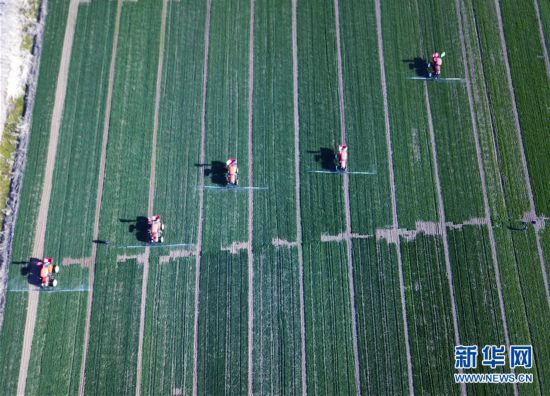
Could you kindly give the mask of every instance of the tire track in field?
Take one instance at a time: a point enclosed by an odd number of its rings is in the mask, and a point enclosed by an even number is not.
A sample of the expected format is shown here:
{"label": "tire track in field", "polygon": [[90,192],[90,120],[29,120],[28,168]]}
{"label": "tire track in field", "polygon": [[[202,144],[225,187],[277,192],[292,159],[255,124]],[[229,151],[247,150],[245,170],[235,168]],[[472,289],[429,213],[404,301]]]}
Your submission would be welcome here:
{"label": "tire track in field", "polygon": [[306,396],[307,392],[306,355],[305,320],[304,276],[302,236],[301,207],[300,186],[300,134],[298,88],[299,90],[298,79],[298,55],[297,32],[297,0],[292,0],[292,46],[293,68],[293,101],[294,123],[295,167],[295,189],[296,211],[296,239],[298,251],[299,277],[300,287],[299,286],[300,310],[300,322],[301,345],[302,365],[301,369],[302,379],[302,394]]}
{"label": "tire track in field", "polygon": [[[163,0],[162,4],[159,49],[159,55],[155,95],[155,103],[153,132],[150,177],[149,182],[148,205],[147,216],[153,216],[155,193],[156,171],[156,152],[158,132],[160,102],[164,56],[164,50],[166,31],[166,20],[168,0]],[[141,295],[140,316],[137,363],[135,396],[140,396],[141,392],[143,351],[143,344],[146,308],[149,266],[150,248],[147,247],[144,254],[142,286]]]}
{"label": "tire track in field", "polygon": [[[353,267],[352,239],[348,237],[346,239],[347,250],[348,272],[350,295],[350,300],[352,319],[352,335],[355,371],[355,382],[357,390],[357,394],[361,394],[361,386],[360,369],[357,334],[357,325],[356,314]],[[343,73],[341,47],[340,32],[339,0],[334,0],[335,22],[338,72],[338,88],[339,100],[340,120],[341,138],[344,144],[346,144],[347,134],[345,119],[344,90]],[[343,178],[343,187],[345,206],[346,228],[346,233],[348,236],[352,233],[351,220],[351,215],[349,191],[349,175],[346,173]]]}
{"label": "tire track in field", "polygon": [[[198,338],[199,328],[199,317],[200,303],[199,299],[200,291],[200,270],[202,250],[203,227],[204,213],[204,190],[199,188],[199,212],[197,236],[196,251],[195,286],[194,317],[194,335],[193,348],[194,352],[193,359],[193,379],[192,391],[193,395],[198,395],[198,354],[199,342]],[[208,79],[209,45],[210,43],[210,32],[211,10],[212,0],[207,0],[207,7],[205,23],[204,48],[203,73],[203,85],[202,87],[203,95],[201,117],[201,147],[199,163],[204,163],[206,159],[206,106]],[[204,185],[204,172],[199,172],[199,185]]]}
{"label": "tire track in field", "polygon": [[538,0],[533,0],[536,14],[539,31],[540,38],[546,70],[549,81],[550,79],[550,61],[547,48],[544,32],[544,30],[541,18],[540,9],[539,5]]}
{"label": "tire track in field", "polygon": [[[454,289],[453,275],[451,266],[446,225],[443,196],[439,175],[439,166],[437,160],[437,152],[434,129],[428,90],[426,81],[424,81],[424,91],[428,122],[428,126],[430,138],[434,177],[435,181],[438,212],[440,227],[442,233],[443,249],[450,294],[455,345],[460,345],[460,336],[458,324],[456,301]],[[462,395],[466,395],[466,388],[465,383],[461,383],[461,391]],[[458,372],[462,372],[461,368]]]}
{"label": "tire track in field", "polygon": [[[122,9],[122,0],[118,0],[115,23],[108,84],[107,96],[106,100],[100,163],[98,178],[98,186],[96,200],[93,235],[98,239],[99,227],[99,221],[103,197],[105,174],[107,145],[108,141],[111,112],[111,108],[115,75],[116,57],[120,25],[120,20]],[[84,338],[79,387],[79,395],[84,396],[86,378],[85,373],[91,323],[91,317],[93,297],[93,291],[95,272],[95,264],[97,253],[97,244],[93,244],[90,264],[89,279],[89,290],[87,302],[86,317],[86,322],[84,332]]]}
{"label": "tire track in field", "polygon": [[[523,172],[525,178],[531,214],[536,218],[536,210],[534,200],[534,195],[532,189],[525,151],[523,142],[521,129],[512,79],[508,55],[508,52],[501,13],[499,0],[495,0],[495,6],[500,37],[501,49],[503,55],[506,72],[507,81],[512,102],[512,109],[514,117],[514,121],[517,134],[518,144],[520,149]],[[541,246],[539,230],[535,230],[536,243],[546,295],[548,304],[550,307],[550,293],[547,274],[545,264],[544,254]]]}
{"label": "tire track in field", "polygon": [[[382,27],[381,4],[380,0],[375,0],[375,9],[379,62],[383,101],[386,137],[386,142],[388,158],[389,177],[391,196],[392,218],[392,231],[399,231],[399,225],[396,198],[396,189],[393,159],[393,150],[392,146],[387,87],[385,70],[383,37],[382,36]],[[407,374],[408,378],[409,394],[414,396],[414,387],[410,346],[408,326],[404,279],[403,272],[403,267],[399,235],[395,240],[396,246],[401,302],[404,331],[406,357],[407,363]]]}
{"label": "tire track in field", "polygon": [[[466,43],[463,24],[460,0],[455,0],[455,6],[460,38],[465,76],[467,80],[466,85],[468,97],[472,128],[474,136],[475,146],[478,165],[483,193],[484,211],[485,218],[490,222],[491,216],[491,209],[489,203],[489,195],[487,190],[486,175],[482,156],[479,129],[477,123],[472,88],[474,75],[470,73],[468,54],[466,48]],[[495,273],[495,277],[504,334],[506,345],[509,351],[510,344],[509,329],[506,313],[502,288],[499,262],[496,247],[496,242],[493,227],[487,226],[489,237],[491,252]],[[513,384],[514,392],[516,396],[519,394],[517,384]]]}
{"label": "tire track in field", "polygon": [[[248,196],[248,394],[253,395],[253,345],[254,313],[253,294],[254,274],[253,235],[253,220],[254,208],[253,204],[254,190],[251,189]],[[255,4],[254,0],[250,0],[249,54],[249,71],[248,82],[249,86],[248,99],[248,162],[249,186],[253,187],[253,104],[254,82],[254,22]]]}
{"label": "tire track in field", "polygon": [[292,0],[292,49],[293,71],[293,102],[294,124],[295,188],[296,216],[296,240],[298,252],[299,281],[300,317],[301,352],[302,362],[301,366],[302,388],[302,395],[306,395],[307,391],[306,355],[305,316],[304,281],[304,268],[303,257],[302,234],[301,208],[300,185],[300,133],[299,114],[298,55],[297,32],[297,0]]}
{"label": "tire track in field", "polygon": [[[44,253],[44,244],[54,169],[57,151],[59,132],[62,119],[67,88],[69,71],[74,34],[80,0],[71,0],[69,7],[57,81],[50,130],[50,136],[47,153],[41,199],[38,214],[33,245],[33,257],[42,258]],[[23,395],[25,390],[35,325],[38,308],[39,291],[29,291],[21,357],[18,380],[17,395]]]}

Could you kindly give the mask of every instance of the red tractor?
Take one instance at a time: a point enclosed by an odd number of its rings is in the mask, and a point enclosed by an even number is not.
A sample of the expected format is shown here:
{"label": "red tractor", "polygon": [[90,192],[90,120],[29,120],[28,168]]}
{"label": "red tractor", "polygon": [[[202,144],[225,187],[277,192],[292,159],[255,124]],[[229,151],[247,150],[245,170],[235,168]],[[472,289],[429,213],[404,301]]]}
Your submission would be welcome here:
{"label": "red tractor", "polygon": [[163,234],[165,227],[164,223],[162,223],[160,215],[155,215],[148,218],[148,222],[149,240],[150,243],[163,243],[164,239]]}
{"label": "red tractor", "polygon": [[237,160],[233,158],[231,158],[226,161],[226,167],[227,171],[226,176],[227,183],[230,185],[235,186],[238,184],[238,169]]}
{"label": "red tractor", "polygon": [[57,286],[57,281],[54,276],[59,272],[59,266],[54,264],[52,258],[48,257],[42,260],[37,262],[37,265],[40,266],[40,272],[41,284],[42,288],[55,287]]}
{"label": "red tractor", "polygon": [[344,145],[339,145],[338,148],[337,156],[338,166],[337,164],[338,169],[342,171],[346,171],[347,169],[348,153],[348,146]]}

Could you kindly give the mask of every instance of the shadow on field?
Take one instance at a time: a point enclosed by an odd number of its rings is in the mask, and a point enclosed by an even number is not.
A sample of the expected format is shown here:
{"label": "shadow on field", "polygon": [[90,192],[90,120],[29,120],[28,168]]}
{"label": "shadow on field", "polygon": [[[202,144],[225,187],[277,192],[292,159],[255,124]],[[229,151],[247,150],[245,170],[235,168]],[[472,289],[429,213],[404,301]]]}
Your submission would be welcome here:
{"label": "shadow on field", "polygon": [[14,262],[11,264],[27,264],[21,268],[21,275],[27,278],[29,284],[39,286],[42,284],[40,276],[40,267],[37,263],[41,262],[41,260],[37,258],[30,258],[29,262]]}
{"label": "shadow on field", "polygon": [[428,74],[428,63],[425,59],[418,57],[413,58],[415,59],[404,59],[403,62],[408,64],[410,70],[415,70],[416,75],[420,77],[426,77]]}
{"label": "shadow on field", "polygon": [[226,166],[224,162],[218,161],[213,161],[209,164],[195,164],[195,166],[204,168],[204,177],[210,177],[212,183],[217,185],[224,186],[227,184],[226,175]]}
{"label": "shadow on field", "polygon": [[137,216],[136,219],[118,219],[122,223],[131,223],[128,228],[129,233],[135,233],[136,239],[141,242],[148,242],[148,218],[143,216]]}
{"label": "shadow on field", "polygon": [[335,157],[335,153],[333,149],[324,147],[319,148],[321,149],[315,151],[313,150],[308,150],[307,153],[311,154],[315,154],[315,161],[321,163],[322,170],[331,171],[336,171]]}

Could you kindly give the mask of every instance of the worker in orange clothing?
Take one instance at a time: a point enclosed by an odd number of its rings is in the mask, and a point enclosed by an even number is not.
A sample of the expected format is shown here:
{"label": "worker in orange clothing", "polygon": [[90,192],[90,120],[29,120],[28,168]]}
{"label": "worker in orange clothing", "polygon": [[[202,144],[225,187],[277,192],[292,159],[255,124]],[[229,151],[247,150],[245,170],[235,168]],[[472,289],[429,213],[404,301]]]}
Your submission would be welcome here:
{"label": "worker in orange clothing", "polygon": [[227,182],[231,185],[237,185],[238,183],[237,177],[238,173],[238,169],[237,160],[233,158],[231,158],[226,161],[227,175]]}

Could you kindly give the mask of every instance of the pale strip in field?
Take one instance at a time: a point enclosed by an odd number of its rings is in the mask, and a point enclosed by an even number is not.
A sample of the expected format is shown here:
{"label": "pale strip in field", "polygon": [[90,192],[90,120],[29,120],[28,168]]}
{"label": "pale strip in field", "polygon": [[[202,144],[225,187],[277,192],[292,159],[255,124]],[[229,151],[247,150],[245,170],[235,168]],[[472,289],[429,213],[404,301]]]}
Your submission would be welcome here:
{"label": "pale strip in field", "polygon": [[[202,246],[204,215],[204,189],[199,189],[199,212],[197,236],[196,251],[195,286],[194,309],[193,369],[193,376],[192,395],[198,395],[198,359],[199,337],[200,281],[200,273]],[[212,0],[207,0],[207,8],[205,22],[204,49],[202,99],[201,122],[201,144],[199,163],[204,163],[206,159],[206,98],[208,82],[208,71],[210,32],[211,10]],[[200,172],[198,181],[199,185],[204,185],[204,172]]]}
{"label": "pale strip in field", "polygon": [[246,250],[248,251],[251,247],[250,243],[248,242],[240,242],[234,241],[236,242],[233,242],[229,245],[221,248],[221,251],[226,251],[234,255],[240,253],[238,252],[242,250]]}
{"label": "pale strip in field", "polygon": [[[93,235],[97,238],[99,231],[99,220],[103,196],[106,162],[106,156],[112,103],[116,61],[116,56],[120,26],[120,20],[122,9],[122,0],[119,0],[117,6],[110,66],[105,112],[100,162],[98,178],[98,187],[96,201]],[[93,244],[92,249],[91,262],[89,274],[89,285],[90,291],[88,294],[86,314],[86,322],[84,330],[84,337],[82,358],[80,375],[79,392],[80,396],[84,396],[86,378],[85,373],[91,322],[91,316],[93,297],[95,270],[95,264],[97,253],[97,244]]]}
{"label": "pale strip in field", "polygon": [[296,242],[298,250],[299,284],[300,314],[301,357],[302,357],[301,375],[302,379],[302,394],[307,395],[306,349],[305,342],[305,316],[304,281],[304,269],[302,239],[301,206],[300,191],[300,136],[298,82],[298,56],[297,33],[297,0],[292,0],[292,52],[293,74],[293,104],[294,126],[295,184],[296,216]]}
{"label": "pale strip in field", "polygon": [[[152,139],[152,146],[151,165],[149,183],[148,206],[148,216],[153,216],[156,178],[156,152],[158,132],[160,100],[161,94],[162,76],[164,57],[164,49],[166,33],[166,26],[167,8],[168,0],[163,0],[161,15],[161,22],[159,46],[159,56],[157,70],[156,89],[155,93],[153,134]],[[141,395],[142,372],[143,350],[143,343],[145,324],[145,315],[147,294],[150,249],[148,246],[144,253],[144,262],[140,311],[137,363],[135,396]]]}
{"label": "pale strip in field", "polygon": [[[251,188],[248,198],[248,244],[247,248],[248,252],[248,394],[253,395],[253,341],[254,311],[253,307],[254,297],[254,258],[252,246],[253,244],[253,220],[254,208],[253,204],[254,190]],[[253,187],[253,111],[254,73],[254,24],[255,4],[254,0],[250,0],[249,48],[248,103],[248,162],[249,186]]]}
{"label": "pale strip in field", "polygon": [[83,258],[64,258],[61,263],[61,266],[79,265],[83,267],[87,268],[91,267],[92,263],[92,257],[87,257]]}
{"label": "pale strip in field", "polygon": [[169,255],[164,255],[159,257],[159,263],[162,264],[166,264],[170,262],[171,260],[179,258],[183,258],[192,257],[196,255],[196,251],[182,250],[174,250],[169,253]]}
{"label": "pale strip in field", "polygon": [[[460,0],[455,0],[456,15],[460,34],[460,38],[465,75],[467,80],[466,86],[467,90],[472,127],[479,170],[483,193],[484,215],[488,221],[491,217],[491,209],[489,203],[489,195],[487,189],[486,177],[481,148],[480,136],[477,124],[475,107],[474,103],[472,85],[472,78],[476,77],[471,75],[469,65],[470,60],[466,49],[466,41],[464,31],[464,22],[462,19],[461,4]],[[498,296],[505,342],[508,349],[510,345],[509,328],[506,313],[502,288],[499,262],[497,252],[494,231],[492,227],[487,227],[490,244],[491,254],[494,267]],[[514,394],[518,395],[518,389],[516,384],[513,384]],[[476,58],[472,57],[472,63]]]}
{"label": "pale strip in field", "polygon": [[286,240],[285,240],[278,238],[273,238],[272,241],[272,245],[276,247],[280,247],[291,248],[298,247],[299,243],[295,241],[293,242]]}
{"label": "pale strip in field", "polygon": [[116,260],[117,263],[124,263],[131,260],[135,260],[139,263],[145,265],[148,261],[148,254],[144,253],[135,255],[117,255]]}
{"label": "pale strip in field", "polygon": [[[515,94],[512,79],[505,35],[499,0],[495,0],[495,6],[499,31],[501,46],[506,73],[507,81],[512,102],[512,107],[517,135],[518,145],[520,149],[522,165],[524,176],[528,194],[531,216],[536,217],[536,210],[534,200],[534,195],[532,189],[525,151],[519,119]],[[536,242],[541,269],[548,305],[550,306],[550,292],[543,250],[542,249],[539,232],[535,232]]]}
{"label": "pale strip in field", "polygon": [[[355,369],[355,382],[357,394],[361,394],[361,385],[360,368],[357,333],[357,318],[355,298],[354,279],[353,258],[352,243],[351,238],[346,238],[348,269],[348,275],[350,295],[350,301],[352,321],[352,333],[353,349]],[[340,30],[339,0],[334,0],[336,38],[338,79],[338,86],[341,136],[342,144],[346,144],[347,138],[347,132],[345,118],[344,89],[341,45]],[[352,231],[351,222],[351,209],[349,191],[349,174],[345,173],[343,179],[343,187],[345,206],[346,230],[346,234],[351,235]]]}
{"label": "pale strip in field", "polygon": [[[44,179],[33,244],[33,257],[42,258],[43,254],[47,220],[56,158],[59,133],[64,107],[72,48],[79,3],[79,0],[71,0],[69,7],[57,81],[50,130],[50,137],[46,159]],[[33,337],[37,313],[39,296],[39,292],[29,292],[25,326],[23,338],[23,343],[18,380],[17,395],[25,395],[25,390]]]}

